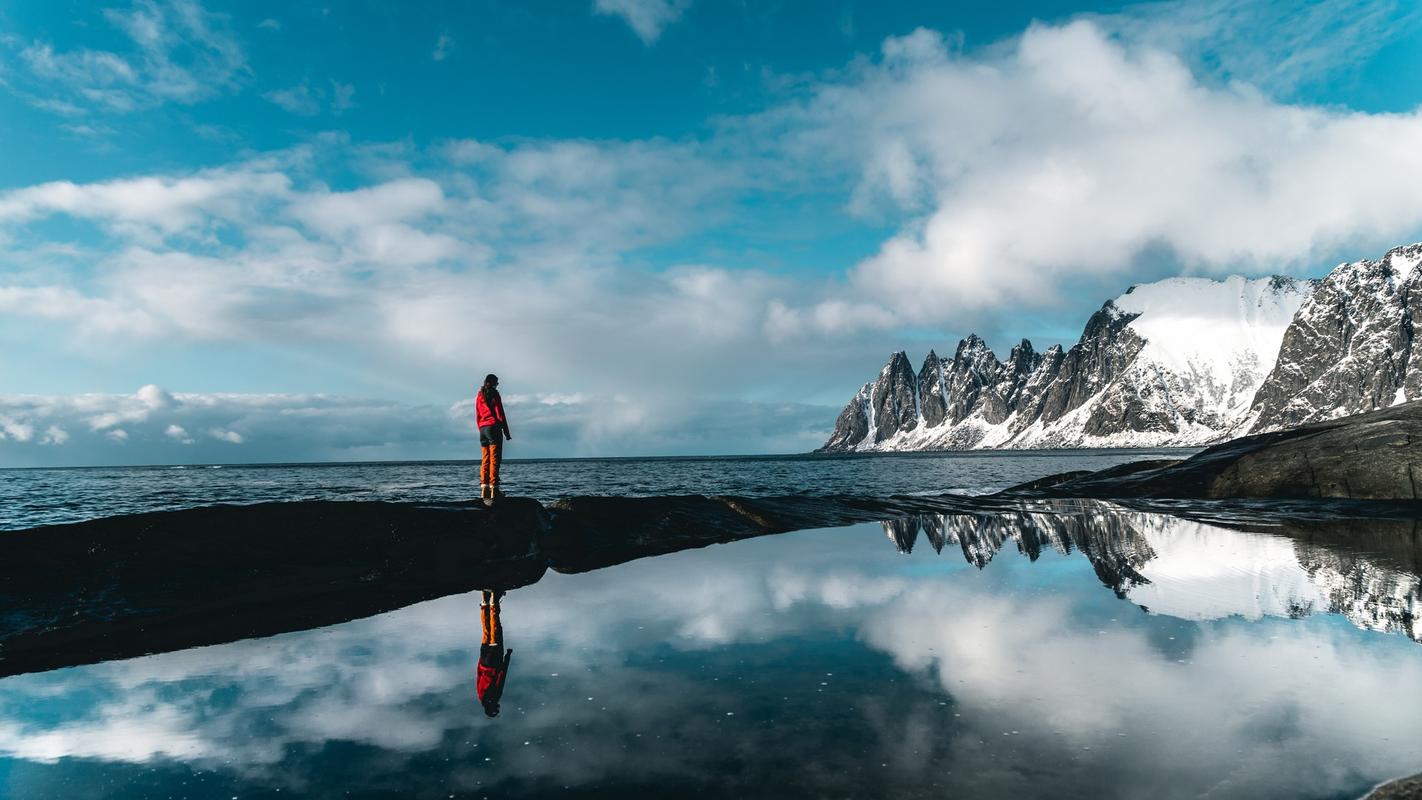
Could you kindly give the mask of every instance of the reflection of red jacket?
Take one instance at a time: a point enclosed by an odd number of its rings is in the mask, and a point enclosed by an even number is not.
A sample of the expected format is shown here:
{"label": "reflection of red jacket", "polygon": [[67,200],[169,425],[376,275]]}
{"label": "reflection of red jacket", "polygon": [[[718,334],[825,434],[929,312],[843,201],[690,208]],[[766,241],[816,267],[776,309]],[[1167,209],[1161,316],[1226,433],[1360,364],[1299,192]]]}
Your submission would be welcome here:
{"label": "reflection of red jacket", "polygon": [[477,426],[481,428],[496,425],[507,431],[507,423],[501,398],[496,390],[490,392],[492,399],[492,403],[486,403],[483,390],[477,394],[476,403]]}
{"label": "reflection of red jacket", "polygon": [[[501,696],[508,672],[508,666],[511,660],[511,650],[507,650],[500,657],[491,652],[482,653],[477,666],[476,688],[479,700],[497,702]],[[488,696],[492,688],[492,697]]]}

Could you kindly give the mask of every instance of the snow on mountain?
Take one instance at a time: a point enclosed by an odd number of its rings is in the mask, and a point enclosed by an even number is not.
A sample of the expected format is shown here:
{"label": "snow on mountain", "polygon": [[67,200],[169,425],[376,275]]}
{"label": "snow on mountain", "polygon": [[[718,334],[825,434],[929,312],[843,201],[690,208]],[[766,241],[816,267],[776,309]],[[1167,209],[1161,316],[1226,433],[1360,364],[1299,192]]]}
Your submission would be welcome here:
{"label": "snow on mountain", "polygon": [[1024,339],[1002,363],[982,339],[973,334],[960,342],[951,360],[930,353],[915,377],[905,353],[895,354],[878,379],[866,384],[841,414],[834,433],[822,451],[1194,445],[1216,442],[1237,433],[1246,422],[1257,390],[1274,366],[1282,339],[1298,309],[1313,291],[1314,282],[1281,277],[1250,279],[1235,276],[1223,280],[1176,278],[1135,286],[1094,313],[1077,343],[1067,352],[1055,346],[1040,354]]}
{"label": "snow on mountain", "polygon": [[1222,281],[1194,278],[1176,278],[1138,286],[1112,301],[1124,313],[1138,315],[1128,326],[1146,342],[1136,363],[1149,364],[1186,379],[1195,387],[1204,403],[1202,409],[1224,419],[1232,419],[1248,407],[1264,377],[1273,369],[1282,338],[1296,311],[1312,292],[1311,284],[1285,279],[1246,279],[1233,275]]}

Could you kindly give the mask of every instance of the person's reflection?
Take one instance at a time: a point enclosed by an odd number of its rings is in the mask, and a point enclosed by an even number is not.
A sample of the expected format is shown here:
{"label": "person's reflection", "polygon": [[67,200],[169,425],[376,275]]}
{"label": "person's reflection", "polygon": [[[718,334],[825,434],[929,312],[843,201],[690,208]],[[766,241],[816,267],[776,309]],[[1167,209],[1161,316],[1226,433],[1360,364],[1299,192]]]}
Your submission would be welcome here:
{"label": "person's reflection", "polygon": [[502,626],[500,620],[500,600],[505,592],[484,590],[482,594],[482,600],[480,608],[483,636],[477,668],[476,688],[478,696],[487,716],[496,718],[500,711],[500,701],[505,685],[512,651],[505,646]]}

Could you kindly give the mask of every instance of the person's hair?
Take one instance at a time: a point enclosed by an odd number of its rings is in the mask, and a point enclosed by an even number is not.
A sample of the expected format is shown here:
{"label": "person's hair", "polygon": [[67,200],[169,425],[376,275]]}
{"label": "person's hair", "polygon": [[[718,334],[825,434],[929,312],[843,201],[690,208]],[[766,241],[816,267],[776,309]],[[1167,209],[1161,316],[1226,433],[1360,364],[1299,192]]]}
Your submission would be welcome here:
{"label": "person's hair", "polygon": [[498,702],[490,703],[486,702],[482,704],[487,717],[493,718],[498,716],[500,712],[500,706]]}
{"label": "person's hair", "polygon": [[485,378],[480,390],[480,392],[487,406],[492,404],[497,393],[495,385],[498,381],[498,376],[490,372]]}

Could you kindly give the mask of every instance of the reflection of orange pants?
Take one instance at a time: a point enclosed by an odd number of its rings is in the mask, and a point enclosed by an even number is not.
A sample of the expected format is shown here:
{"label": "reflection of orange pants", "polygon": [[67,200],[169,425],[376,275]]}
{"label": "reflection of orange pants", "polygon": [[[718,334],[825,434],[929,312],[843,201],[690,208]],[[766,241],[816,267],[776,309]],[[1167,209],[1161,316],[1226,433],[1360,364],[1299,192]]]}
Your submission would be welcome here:
{"label": "reflection of orange pants", "polygon": [[498,481],[502,446],[500,444],[482,446],[482,454],[480,474],[480,485],[497,485]]}
{"label": "reflection of orange pants", "polygon": [[481,619],[483,631],[482,645],[495,645],[503,643],[502,628],[499,616],[499,606],[490,593],[486,592],[484,596],[485,601],[481,606]]}

